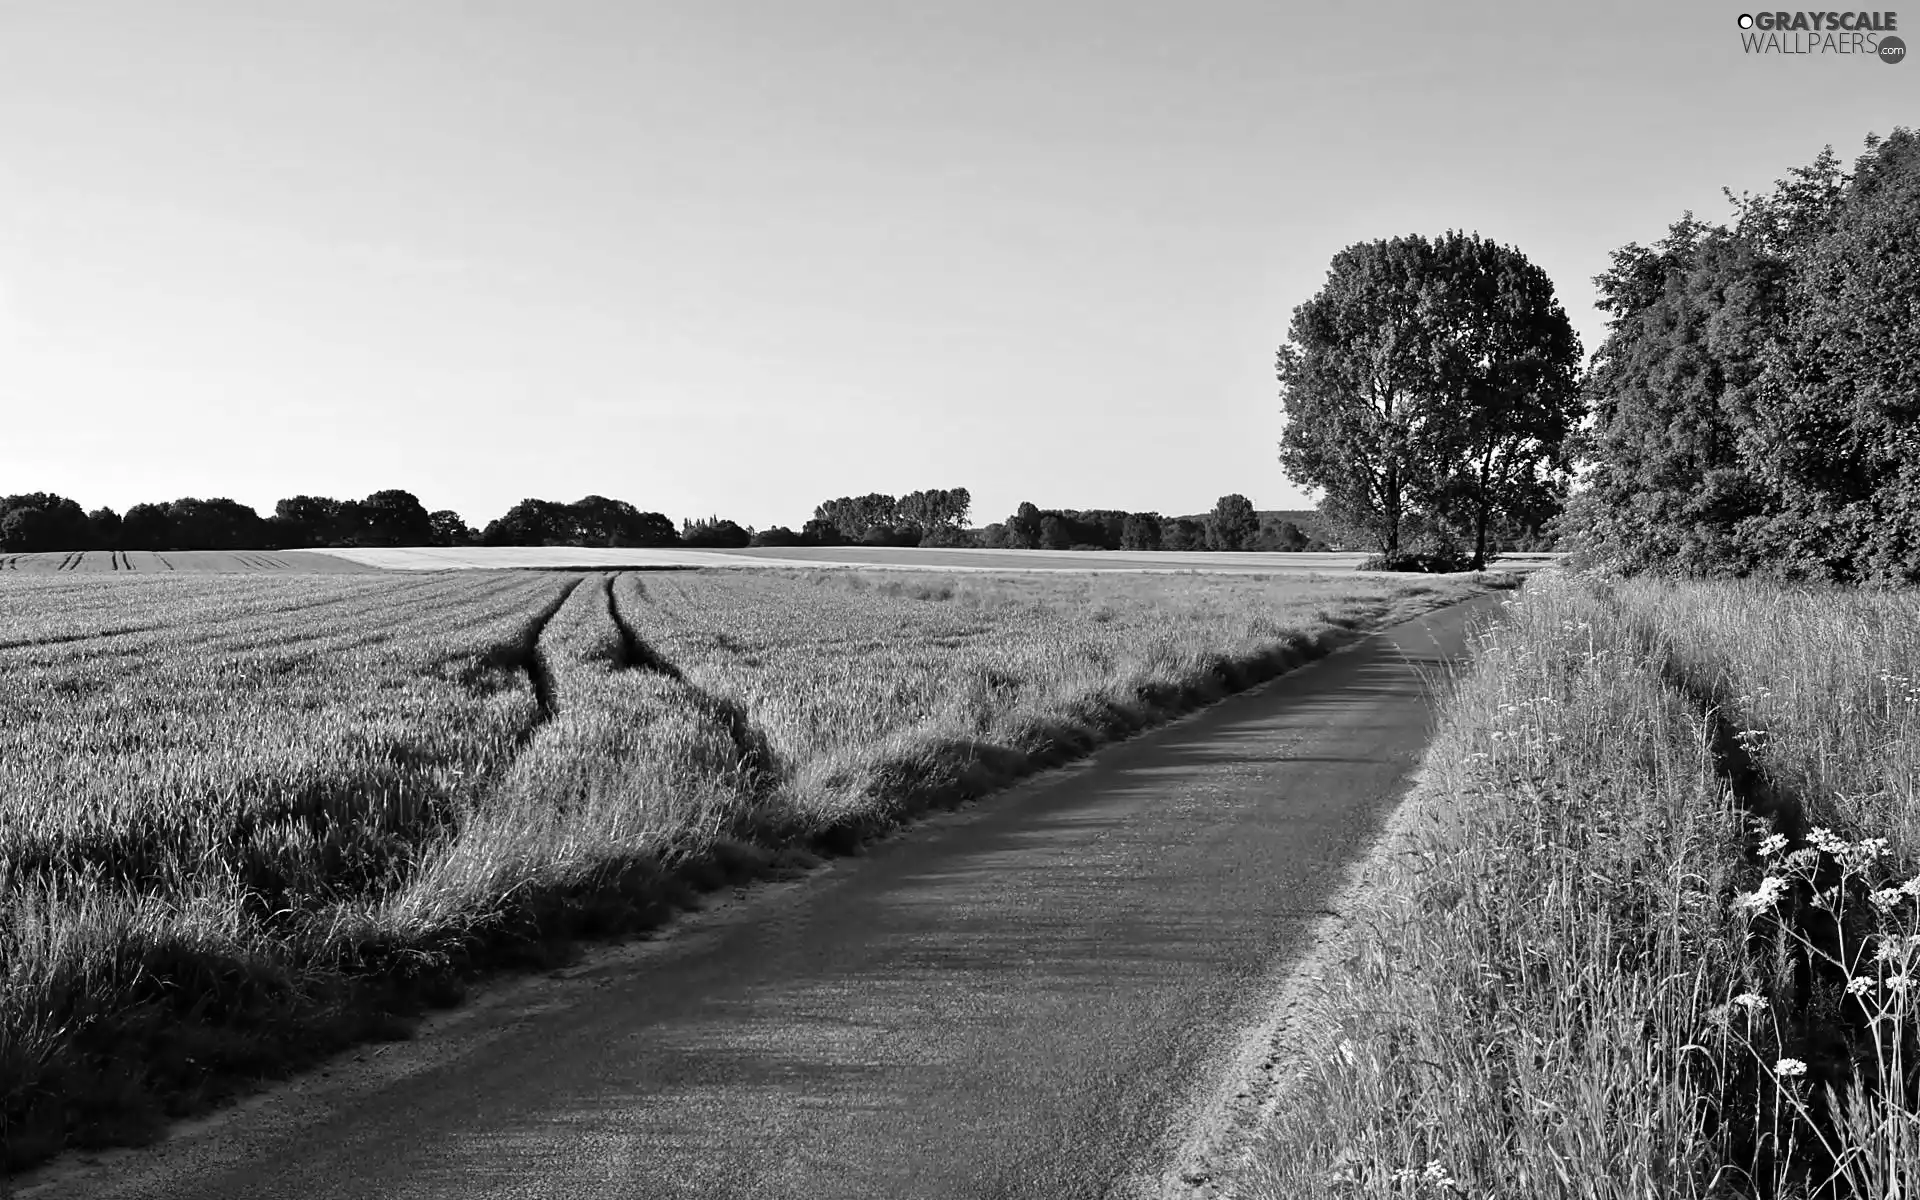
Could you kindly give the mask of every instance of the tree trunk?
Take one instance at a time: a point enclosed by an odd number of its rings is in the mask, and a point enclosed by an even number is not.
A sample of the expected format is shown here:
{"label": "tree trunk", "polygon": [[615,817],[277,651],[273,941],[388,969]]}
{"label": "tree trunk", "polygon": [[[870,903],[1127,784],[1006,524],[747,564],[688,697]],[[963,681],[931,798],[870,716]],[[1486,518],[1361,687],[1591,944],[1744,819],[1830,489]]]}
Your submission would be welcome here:
{"label": "tree trunk", "polygon": [[1484,569],[1486,558],[1486,534],[1490,512],[1490,477],[1493,449],[1491,441],[1483,458],[1478,487],[1475,522],[1475,549],[1471,567],[1476,571]]}

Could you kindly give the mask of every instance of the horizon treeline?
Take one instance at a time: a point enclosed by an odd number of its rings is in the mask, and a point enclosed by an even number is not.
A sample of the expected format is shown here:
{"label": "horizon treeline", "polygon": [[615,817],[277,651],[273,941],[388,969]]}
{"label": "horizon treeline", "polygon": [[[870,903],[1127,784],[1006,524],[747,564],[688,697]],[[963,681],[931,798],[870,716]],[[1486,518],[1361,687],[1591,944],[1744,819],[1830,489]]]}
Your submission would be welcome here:
{"label": "horizon treeline", "polygon": [[1920,582],[1920,265],[1920,137],[1901,127],[1884,140],[1872,135],[1849,173],[1829,148],[1763,195],[1728,196],[1735,210],[1732,225],[1704,223],[1687,212],[1652,247],[1630,244],[1613,253],[1611,268],[1595,279],[1610,330],[1586,377],[1594,425],[1583,434],[1591,476],[1560,517],[1563,539],[1588,559],[1630,572],[1887,584]]}
{"label": "horizon treeline", "polygon": [[863,545],[1069,550],[1200,550],[1321,551],[1342,547],[1345,538],[1312,513],[1258,514],[1243,495],[1224,496],[1209,514],[1169,517],[1149,511],[1046,509],[1024,502],[1003,521],[970,528],[971,495],[966,488],[923,490],[896,497],[878,493],[823,501],[798,531],[782,525],[759,530],[716,515],[674,523],[664,514],[595,494],[567,504],[528,497],[477,530],[452,509],[428,510],[412,492],[388,488],[358,500],[302,495],[279,500],[270,516],[226,497],[136,504],[122,514],[107,506],[88,511],[71,498],[44,491],[0,496],[0,550],[12,553],[89,550],[254,550],[378,546],[769,547]]}

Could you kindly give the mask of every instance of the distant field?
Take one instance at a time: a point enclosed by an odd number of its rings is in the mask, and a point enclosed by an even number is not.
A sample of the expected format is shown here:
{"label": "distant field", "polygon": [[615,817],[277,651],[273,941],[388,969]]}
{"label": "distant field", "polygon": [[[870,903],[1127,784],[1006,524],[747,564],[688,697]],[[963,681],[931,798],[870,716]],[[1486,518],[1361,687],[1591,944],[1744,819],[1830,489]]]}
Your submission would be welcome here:
{"label": "distant field", "polygon": [[327,573],[367,572],[367,565],[318,551],[170,551],[166,552],[97,550],[91,551],[24,554],[0,554],[0,572],[51,573],[65,572],[96,573],[157,572],[218,573],[251,572]]}
{"label": "distant field", "polygon": [[[1092,552],[1017,551],[953,548],[825,547],[758,548],[734,550],[573,548],[569,547],[502,547],[498,548],[329,548],[325,553],[380,569],[418,570],[526,567],[667,567],[676,566],[785,567],[853,566],[957,572],[1198,572],[1212,574],[1337,573],[1351,571],[1368,556],[1354,553],[1136,552],[1114,551]],[[1502,568],[1530,569],[1554,558],[1549,555],[1517,555],[1501,561]]]}
{"label": "distant field", "polygon": [[[199,572],[236,573],[263,571],[297,573],[511,569],[650,569],[684,567],[859,567],[927,571],[1008,573],[1101,571],[1264,575],[1350,572],[1368,556],[1358,553],[1150,552],[1069,552],[931,548],[841,547],[754,548],[733,550],[580,548],[562,547],[414,547],[238,552],[216,551],[100,551],[0,555],[0,572],[51,573]],[[1498,564],[1502,570],[1531,570],[1559,557],[1548,554],[1503,555]]]}
{"label": "distant field", "polygon": [[17,1166],[69,1143],[134,1138],[255,1078],[380,1031],[388,1007],[456,993],[461,970],[501,961],[539,961],[569,935],[652,924],[693,879],[766,867],[779,854],[846,846],[932,804],[968,797],[1312,657],[1360,630],[1473,593],[1474,581],[1371,576],[913,575],[852,570],[310,575],[253,567],[248,574],[0,574],[0,1012],[0,1151]]}

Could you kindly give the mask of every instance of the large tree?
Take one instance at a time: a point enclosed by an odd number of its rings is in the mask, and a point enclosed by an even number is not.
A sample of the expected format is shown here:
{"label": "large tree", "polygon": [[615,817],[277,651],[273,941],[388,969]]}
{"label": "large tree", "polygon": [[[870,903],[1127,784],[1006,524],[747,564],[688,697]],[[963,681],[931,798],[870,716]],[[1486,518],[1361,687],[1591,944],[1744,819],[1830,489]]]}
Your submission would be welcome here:
{"label": "large tree", "polygon": [[1579,413],[1575,383],[1580,347],[1546,277],[1518,251],[1472,235],[1449,233],[1435,242],[1418,235],[1351,245],[1334,257],[1322,291],[1297,309],[1276,364],[1287,420],[1280,449],[1281,465],[1293,481],[1324,491],[1319,509],[1334,525],[1360,529],[1385,553],[1397,553],[1410,516],[1421,512],[1474,530],[1483,551],[1487,524],[1515,510],[1550,506],[1568,467],[1564,443]]}
{"label": "large tree", "polygon": [[1206,520],[1209,549],[1235,551],[1253,549],[1259,533],[1260,523],[1254,507],[1244,495],[1236,493],[1221,497]]}
{"label": "large tree", "polygon": [[389,489],[372,493],[361,502],[360,509],[363,522],[363,544],[375,546],[425,546],[433,543],[434,529],[430,514],[416,496],[404,490]]}
{"label": "large tree", "polygon": [[1474,568],[1485,565],[1490,524],[1508,519],[1536,525],[1560,510],[1572,475],[1572,436],[1585,412],[1580,393],[1581,345],[1547,275],[1517,250],[1479,237],[1451,231],[1433,243],[1434,267],[1426,292],[1427,320],[1438,327],[1432,343],[1432,382],[1441,392],[1442,421],[1432,440],[1434,487],[1427,500],[1433,515],[1446,525],[1472,533]]}

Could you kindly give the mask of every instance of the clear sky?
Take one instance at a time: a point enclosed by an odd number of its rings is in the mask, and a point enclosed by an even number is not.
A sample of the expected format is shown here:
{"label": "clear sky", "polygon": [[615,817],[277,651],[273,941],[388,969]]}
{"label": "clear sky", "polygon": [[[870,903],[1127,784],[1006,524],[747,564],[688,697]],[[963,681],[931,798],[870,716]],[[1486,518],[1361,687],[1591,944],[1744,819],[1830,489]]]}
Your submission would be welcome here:
{"label": "clear sky", "polygon": [[263,511],[297,492],[349,497],[398,486],[481,525],[519,499],[607,494],[677,518],[717,513],[754,526],[801,524],[829,496],[968,486],[981,524],[1019,504],[1192,512],[1235,490],[1267,509],[1304,504],[1274,461],[1281,422],[1272,365],[1293,308],[1320,288],[1330,256],[1353,241],[1462,227],[1517,246],[1550,274],[1589,352],[1602,334],[1590,281],[1617,245],[1656,238],[1684,210],[1722,217],[1721,186],[1759,190],[1830,143],[1850,162],[1866,134],[1920,121],[1920,65],[1853,56],[1744,54],[1734,4],[942,0],[448,3],[21,0],[0,11],[0,493],[52,489],[92,506],[228,495]]}

